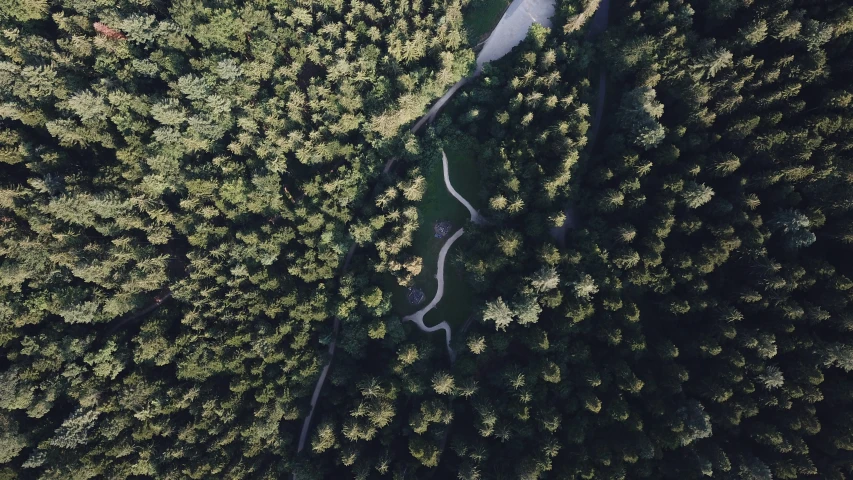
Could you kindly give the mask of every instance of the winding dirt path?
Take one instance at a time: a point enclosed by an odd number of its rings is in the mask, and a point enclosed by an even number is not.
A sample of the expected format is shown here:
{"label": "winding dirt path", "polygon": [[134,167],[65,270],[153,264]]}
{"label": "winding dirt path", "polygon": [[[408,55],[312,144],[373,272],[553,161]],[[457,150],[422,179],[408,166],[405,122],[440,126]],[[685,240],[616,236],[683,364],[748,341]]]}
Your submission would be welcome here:
{"label": "winding dirt path", "polygon": [[[449,324],[445,321],[428,328],[423,321],[423,317],[436,306],[443,297],[444,289],[444,272],[446,256],[451,246],[464,232],[464,228],[460,228],[445,243],[439,252],[436,277],[438,282],[436,294],[428,305],[416,312],[403,318],[403,321],[411,321],[416,324],[421,331],[429,333],[439,330],[445,330],[447,350],[452,363],[455,359],[455,354],[450,345],[452,334]],[[448,160],[444,151],[442,149],[442,162],[444,183],[446,188],[451,195],[466,207],[469,212],[471,221],[477,224],[485,224],[486,220],[470,203],[455,190],[450,181]]]}
{"label": "winding dirt path", "polygon": [[[556,0],[514,0],[490,35],[477,58],[477,67],[473,75],[462,79],[451,87],[412,128],[413,133],[418,131],[425,124],[433,120],[445,103],[463,86],[482,72],[483,65],[506,55],[525,38],[530,27],[535,22],[547,27],[551,26],[550,17],[554,14]],[[429,333],[439,330],[445,331],[447,349],[452,363],[455,359],[455,354],[450,345],[452,333],[448,323],[444,321],[432,327],[426,327],[423,322],[424,315],[435,307],[442,298],[444,289],[444,266],[447,253],[454,242],[465,232],[461,227],[446,241],[439,254],[437,273],[438,288],[435,296],[429,305],[415,313],[404,317],[403,321],[411,321],[417,325],[420,330]],[[334,317],[333,338],[328,348],[329,360],[323,369],[313,392],[310,413],[304,420],[298,445],[299,454],[304,449],[307,435],[317,402],[333,359],[340,325],[340,318]],[[450,182],[447,157],[442,149],[444,177],[445,185],[449,192],[468,209],[473,223],[482,224],[486,221],[473,206],[453,188]],[[609,7],[610,0],[602,0],[593,18],[590,30],[587,34],[587,38],[594,37],[606,29],[608,21]],[[599,95],[595,116],[593,120],[591,136],[594,140],[600,126],[606,86],[606,72],[603,66],[600,71],[599,84]],[[354,244],[347,254],[342,272],[346,272],[355,249]],[[388,160],[382,171],[387,174],[397,157]],[[562,227],[556,227],[564,235],[571,217],[567,211],[567,220]],[[465,331],[470,323],[470,318],[461,331]]]}
{"label": "winding dirt path", "polygon": [[436,277],[438,282],[438,286],[435,296],[428,305],[416,312],[403,318],[403,321],[410,321],[416,324],[421,331],[429,333],[439,330],[444,330],[446,339],[446,345],[451,362],[455,359],[455,354],[450,345],[452,334],[449,324],[445,321],[431,327],[427,327],[423,321],[424,315],[437,306],[444,293],[444,273],[446,256],[450,248],[453,244],[464,232],[464,228],[459,228],[445,243],[442,247],[438,256],[437,271]]}
{"label": "winding dirt path", "polygon": [[551,227],[549,231],[550,235],[555,239],[560,247],[565,247],[565,238],[568,231],[569,230],[575,227],[575,218],[574,209],[568,206],[564,210],[565,219],[562,225],[558,227]]}
{"label": "winding dirt path", "polygon": [[449,174],[448,160],[443,148],[442,151],[443,174],[445,185],[450,194],[466,207],[469,212],[471,221],[476,224],[486,224],[485,218],[481,216],[477,210],[463,197],[454,189],[450,181]]}

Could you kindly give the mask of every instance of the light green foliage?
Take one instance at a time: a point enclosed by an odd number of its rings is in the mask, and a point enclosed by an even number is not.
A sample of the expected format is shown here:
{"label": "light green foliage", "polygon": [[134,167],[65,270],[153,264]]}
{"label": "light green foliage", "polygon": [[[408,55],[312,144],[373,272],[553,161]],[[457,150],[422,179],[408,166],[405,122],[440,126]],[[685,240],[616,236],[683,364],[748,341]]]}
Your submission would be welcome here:
{"label": "light green foliage", "polygon": [[433,375],[432,382],[433,388],[438,394],[447,395],[454,393],[456,389],[454,378],[446,372],[440,372]]}
{"label": "light green foliage", "polygon": [[598,293],[599,289],[594,280],[589,274],[586,274],[576,282],[573,285],[574,294],[581,300],[590,300],[594,294]]}
{"label": "light green foliage", "polygon": [[62,423],[62,425],[55,431],[54,435],[50,440],[50,445],[66,449],[71,449],[88,442],[89,432],[93,427],[95,422],[101,413],[95,410],[78,410]]}
{"label": "light green foliage", "polygon": [[472,337],[468,340],[467,345],[469,349],[473,354],[477,355],[481,354],[486,350],[486,346],[485,337],[479,336],[481,337]]}
{"label": "light green foliage", "polygon": [[698,184],[695,182],[688,182],[682,192],[683,199],[688,208],[694,209],[706,204],[713,198],[714,192],[711,188],[703,184]]}
{"label": "light green foliage", "polygon": [[623,94],[618,116],[621,125],[629,132],[631,140],[634,144],[647,149],[657,146],[662,141],[666,133],[665,129],[658,121],[663,114],[664,105],[656,99],[656,91],[649,87],[639,87]]}
{"label": "light green foliage", "polygon": [[118,347],[115,342],[110,340],[104,348],[97,352],[87,354],[84,358],[85,363],[91,366],[94,374],[100,377],[104,377],[110,379],[115,379],[118,374],[124,369],[123,363],[117,354]]}
{"label": "light green foliage", "polygon": [[[391,294],[377,287],[369,265],[395,273],[404,284],[420,272],[422,261],[404,251],[419,223],[416,205],[427,188],[419,172],[382,187],[393,193],[373,209],[380,158],[403,144],[416,152],[418,139],[402,133],[433,99],[465,74],[474,56],[464,40],[461,3],[399,5],[331,4],[308,7],[277,2],[109,2],[16,0],[0,3],[0,289],[0,341],[9,364],[0,377],[0,418],[14,411],[30,417],[35,425],[9,426],[0,457],[18,467],[25,461],[33,476],[235,478],[279,476],[292,461],[291,453],[330,341],[334,315],[340,316],[338,351],[358,358],[396,348],[406,337],[398,318],[390,317]],[[420,379],[410,376],[365,399],[349,418],[328,418],[316,440],[317,450],[351,459],[354,470],[383,463],[379,456],[343,454],[345,434],[364,442],[394,423],[397,391],[420,391]],[[365,248],[349,259],[360,270],[352,276],[338,277],[352,240]],[[410,366],[418,357],[418,349],[405,357]]]}
{"label": "light green foliage", "polygon": [[504,330],[512,323],[513,317],[513,313],[500,296],[496,299],[487,303],[482,314],[483,321],[493,321],[495,325],[495,330]]}

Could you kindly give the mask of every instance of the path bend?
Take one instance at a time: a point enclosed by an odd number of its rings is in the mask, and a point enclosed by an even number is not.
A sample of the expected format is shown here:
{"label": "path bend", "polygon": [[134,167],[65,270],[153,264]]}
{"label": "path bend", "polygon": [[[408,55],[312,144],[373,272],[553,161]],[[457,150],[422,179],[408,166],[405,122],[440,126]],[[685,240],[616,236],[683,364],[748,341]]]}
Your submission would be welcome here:
{"label": "path bend", "polygon": [[437,306],[444,293],[444,272],[446,257],[449,250],[452,245],[464,232],[464,228],[459,228],[445,243],[442,247],[439,253],[436,276],[438,283],[437,291],[434,297],[427,306],[410,315],[404,317],[402,321],[411,321],[416,324],[421,331],[429,333],[439,330],[445,330],[446,345],[451,361],[455,360],[455,354],[450,345],[452,334],[448,323],[445,321],[431,327],[427,327],[424,323],[423,319],[424,315]]}

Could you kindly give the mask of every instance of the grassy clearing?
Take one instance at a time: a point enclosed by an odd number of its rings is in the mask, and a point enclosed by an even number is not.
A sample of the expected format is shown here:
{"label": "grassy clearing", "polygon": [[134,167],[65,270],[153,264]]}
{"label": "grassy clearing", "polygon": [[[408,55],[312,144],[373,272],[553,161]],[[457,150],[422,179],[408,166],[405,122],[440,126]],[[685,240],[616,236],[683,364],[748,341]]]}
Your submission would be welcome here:
{"label": "grassy clearing", "polygon": [[508,0],[473,0],[464,14],[464,24],[469,36],[469,40],[472,45],[477,45],[497,24],[500,20],[503,14],[511,2]]}
{"label": "grassy clearing", "polygon": [[[398,286],[389,274],[386,287],[393,292],[393,306],[396,313],[402,316],[413,313],[433,299],[437,289],[436,271],[439,251],[451,234],[468,223],[470,216],[466,208],[450,194],[445,187],[441,162],[440,158],[428,160],[421,166],[427,179],[427,191],[419,206],[420,226],[413,240],[413,252],[423,258],[423,271],[415,278],[415,285],[425,292],[425,302],[417,306],[408,305],[406,288]],[[454,329],[460,326],[469,316],[473,307],[473,291],[464,279],[464,273],[453,261],[464,250],[466,238],[464,234],[453,246],[447,256],[445,267],[445,285],[444,296],[435,309],[429,312],[424,319],[426,325],[431,326],[447,320]],[[448,156],[449,172],[454,188],[477,208],[482,205],[478,195],[480,180],[476,151],[476,141],[464,141],[455,141],[445,149]],[[450,234],[440,239],[434,237],[434,223],[449,220],[453,225]]]}
{"label": "grassy clearing", "polygon": [[[469,215],[464,206],[451,196],[444,185],[441,158],[425,160],[421,167],[427,180],[427,190],[418,208],[419,212],[420,226],[414,236],[412,248],[414,253],[423,259],[423,269],[415,279],[415,285],[425,292],[425,302],[417,306],[410,305],[407,300],[407,289],[398,285],[390,276],[386,288],[392,286],[394,311],[401,316],[411,314],[421,308],[433,298],[437,289],[437,262],[439,251],[450,236],[467,222]],[[439,221],[450,221],[453,226],[450,233],[443,238],[434,238],[434,224]],[[455,243],[452,251],[458,247]]]}
{"label": "grassy clearing", "polygon": [[[464,271],[456,265],[455,259],[464,251],[467,237],[463,236],[456,242],[447,256],[445,268],[445,287],[444,296],[437,306],[424,317],[425,324],[429,326],[445,321],[449,323],[452,330],[456,331],[472,313],[474,296],[473,290],[464,277]],[[478,210],[482,208],[479,192],[481,187],[478,159],[478,143],[473,138],[461,137],[447,144],[445,149],[448,159],[450,177],[454,188]],[[466,219],[471,218],[465,208],[457,201],[453,199],[457,206],[463,210]]]}

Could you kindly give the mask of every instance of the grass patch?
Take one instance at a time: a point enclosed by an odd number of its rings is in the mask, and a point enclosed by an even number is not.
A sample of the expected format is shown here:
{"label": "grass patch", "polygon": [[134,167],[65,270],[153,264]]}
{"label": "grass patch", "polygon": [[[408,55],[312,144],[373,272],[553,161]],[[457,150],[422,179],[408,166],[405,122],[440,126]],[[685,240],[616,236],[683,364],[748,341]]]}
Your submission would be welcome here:
{"label": "grass patch", "polygon": [[508,0],[473,0],[469,6],[463,16],[464,24],[468,33],[470,45],[477,45],[499,22],[503,14],[511,2]]}

